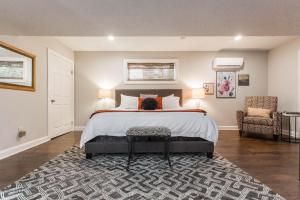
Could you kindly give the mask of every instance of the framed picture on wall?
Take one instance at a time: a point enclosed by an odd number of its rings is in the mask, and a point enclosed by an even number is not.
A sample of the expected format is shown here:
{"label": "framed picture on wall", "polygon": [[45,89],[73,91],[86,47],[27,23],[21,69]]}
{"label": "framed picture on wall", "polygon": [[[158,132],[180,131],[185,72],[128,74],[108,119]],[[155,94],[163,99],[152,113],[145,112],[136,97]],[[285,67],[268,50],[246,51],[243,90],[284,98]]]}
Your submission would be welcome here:
{"label": "framed picture on wall", "polygon": [[124,83],[127,84],[176,84],[178,75],[178,59],[124,59]]}
{"label": "framed picture on wall", "polygon": [[217,71],[216,74],[216,97],[219,98],[235,98],[236,96],[236,73],[234,72],[225,72]]}
{"label": "framed picture on wall", "polygon": [[214,83],[203,83],[203,87],[205,92],[205,95],[214,95]]}
{"label": "framed picture on wall", "polygon": [[0,41],[0,88],[28,91],[35,91],[35,77],[36,59],[35,55],[10,45]]}
{"label": "framed picture on wall", "polygon": [[249,86],[249,74],[239,74],[238,77],[238,86]]}

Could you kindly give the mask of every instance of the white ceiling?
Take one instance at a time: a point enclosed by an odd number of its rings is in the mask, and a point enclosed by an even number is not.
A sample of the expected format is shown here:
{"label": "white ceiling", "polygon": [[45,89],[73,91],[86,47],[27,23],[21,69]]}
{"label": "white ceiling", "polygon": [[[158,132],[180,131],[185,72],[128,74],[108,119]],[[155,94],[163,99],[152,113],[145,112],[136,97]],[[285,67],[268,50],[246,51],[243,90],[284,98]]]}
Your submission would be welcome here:
{"label": "white ceiling", "polygon": [[233,37],[224,36],[222,37],[214,37],[186,37],[183,39],[180,37],[115,37],[115,41],[110,41],[105,37],[56,37],[57,39],[70,48],[75,51],[217,51],[227,49],[251,49],[268,50],[295,38],[296,37],[279,36],[275,36],[255,37],[253,36],[243,37],[243,39],[239,41],[235,41]]}
{"label": "white ceiling", "polygon": [[300,0],[73,0],[69,1],[65,0],[0,0],[0,34],[13,35],[48,36],[104,36],[110,33],[120,36],[230,36],[240,33],[250,36],[276,36],[300,35]]}

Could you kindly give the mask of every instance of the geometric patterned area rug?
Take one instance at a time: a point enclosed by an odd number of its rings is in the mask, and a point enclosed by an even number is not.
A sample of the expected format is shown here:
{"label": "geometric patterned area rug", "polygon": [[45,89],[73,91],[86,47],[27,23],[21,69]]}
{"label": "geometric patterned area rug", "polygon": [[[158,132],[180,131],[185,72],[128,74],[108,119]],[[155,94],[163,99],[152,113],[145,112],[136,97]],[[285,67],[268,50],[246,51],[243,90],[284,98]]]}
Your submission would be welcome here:
{"label": "geometric patterned area rug", "polygon": [[14,183],[8,186],[2,191],[0,191],[0,199],[27,199],[31,200],[36,199],[114,199],[142,200],[146,199],[169,200],[177,199],[182,200],[219,199],[260,199],[273,200],[285,199],[278,194],[274,192],[267,186],[263,184],[218,154],[215,154],[213,159],[209,159],[203,154],[175,154],[171,155],[171,159],[173,170],[170,169],[166,160],[162,159],[162,155],[156,154],[137,155],[130,165],[130,172],[126,172],[127,154],[105,155],[98,155],[89,160],[85,159],[85,153],[77,147],[74,147],[46,163]]}

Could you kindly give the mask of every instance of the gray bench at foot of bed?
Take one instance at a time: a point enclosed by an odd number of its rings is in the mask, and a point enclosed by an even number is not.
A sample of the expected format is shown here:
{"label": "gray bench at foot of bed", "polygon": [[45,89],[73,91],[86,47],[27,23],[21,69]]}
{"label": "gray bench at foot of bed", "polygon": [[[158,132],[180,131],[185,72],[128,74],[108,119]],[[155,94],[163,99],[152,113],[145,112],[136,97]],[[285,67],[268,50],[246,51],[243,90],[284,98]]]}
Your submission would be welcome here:
{"label": "gray bench at foot of bed", "polygon": [[[85,146],[86,158],[92,158],[93,154],[102,153],[128,153],[128,145],[125,137],[121,137],[97,136],[102,139],[98,139],[96,138],[86,143]],[[170,153],[206,153],[208,158],[212,158],[214,150],[214,143],[209,141],[203,140],[197,140],[199,139],[193,140],[187,137],[187,140],[181,139],[175,141],[173,137],[170,143]],[[152,141],[150,139],[146,141],[139,141],[135,146],[135,153],[157,153],[164,152],[164,142],[158,141]]]}
{"label": "gray bench at foot of bed", "polygon": [[126,131],[126,135],[128,146],[128,151],[129,151],[128,155],[127,170],[129,171],[130,167],[130,163],[134,154],[136,153],[135,150],[136,142],[141,140],[145,142],[145,140],[152,143],[152,145],[154,145],[149,138],[154,138],[158,139],[164,143],[164,152],[165,158],[168,162],[168,163],[171,169],[172,167],[171,162],[169,156],[169,146],[171,138],[171,131],[169,128],[161,126],[138,126],[130,128]]}

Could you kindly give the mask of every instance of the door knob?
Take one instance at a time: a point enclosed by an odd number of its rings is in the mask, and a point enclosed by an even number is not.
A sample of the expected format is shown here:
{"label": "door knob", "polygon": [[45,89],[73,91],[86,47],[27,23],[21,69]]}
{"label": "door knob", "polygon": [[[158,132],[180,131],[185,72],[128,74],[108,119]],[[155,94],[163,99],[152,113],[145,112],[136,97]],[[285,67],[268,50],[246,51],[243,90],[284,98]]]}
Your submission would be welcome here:
{"label": "door knob", "polygon": [[51,103],[57,102],[53,99],[52,98]]}

